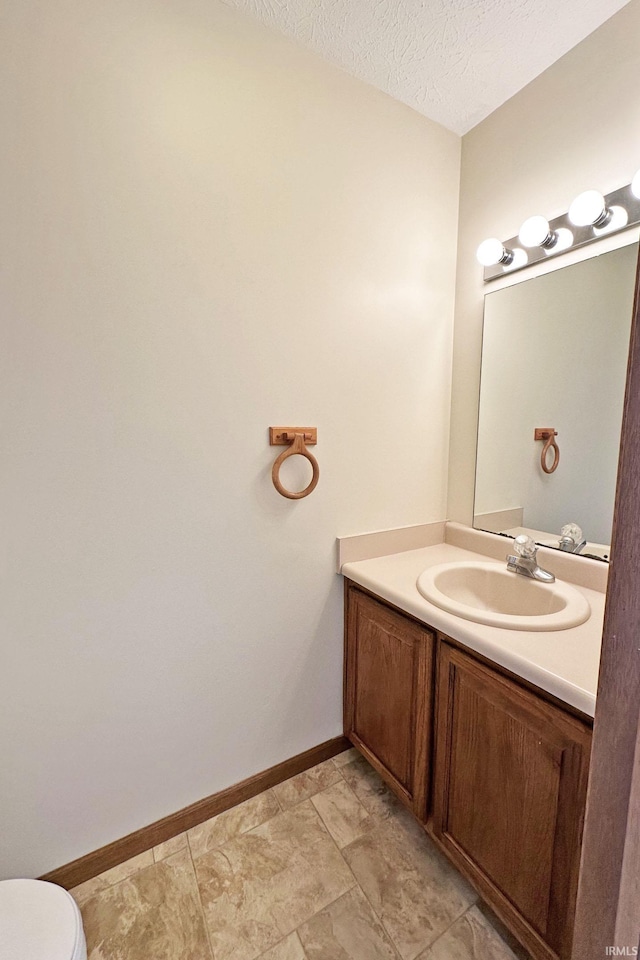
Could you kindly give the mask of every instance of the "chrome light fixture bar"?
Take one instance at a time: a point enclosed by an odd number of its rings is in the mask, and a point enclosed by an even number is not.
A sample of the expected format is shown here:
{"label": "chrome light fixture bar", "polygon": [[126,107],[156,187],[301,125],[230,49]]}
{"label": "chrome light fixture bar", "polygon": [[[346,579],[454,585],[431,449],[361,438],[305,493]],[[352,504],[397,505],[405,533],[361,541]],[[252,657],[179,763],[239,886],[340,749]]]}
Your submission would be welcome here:
{"label": "chrome light fixture bar", "polygon": [[487,282],[520,270],[530,265],[553,258],[569,250],[575,249],[640,223],[640,169],[634,177],[631,183],[604,196],[594,190],[586,191],[574,199],[567,213],[550,221],[541,216],[533,216],[524,222],[517,237],[511,238],[503,243],[495,238],[483,241],[478,249],[477,258],[484,267],[484,281]]}

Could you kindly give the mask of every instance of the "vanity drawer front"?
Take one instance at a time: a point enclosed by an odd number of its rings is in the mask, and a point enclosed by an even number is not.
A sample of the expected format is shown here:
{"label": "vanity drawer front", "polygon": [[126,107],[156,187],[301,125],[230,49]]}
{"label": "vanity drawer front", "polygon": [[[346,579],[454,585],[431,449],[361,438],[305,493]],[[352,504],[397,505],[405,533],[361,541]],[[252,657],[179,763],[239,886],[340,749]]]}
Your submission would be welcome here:
{"label": "vanity drawer front", "polygon": [[367,757],[401,799],[424,821],[426,812],[431,705],[431,680],[433,664],[434,633],[349,585],[347,595],[346,667],[345,698],[345,734]]}
{"label": "vanity drawer front", "polygon": [[535,932],[531,946],[539,938],[552,949],[551,956],[570,957],[570,951],[591,738],[587,725],[458,649],[442,642],[439,648],[436,705],[437,719],[433,831],[443,846],[486,894],[495,907],[529,926]]}

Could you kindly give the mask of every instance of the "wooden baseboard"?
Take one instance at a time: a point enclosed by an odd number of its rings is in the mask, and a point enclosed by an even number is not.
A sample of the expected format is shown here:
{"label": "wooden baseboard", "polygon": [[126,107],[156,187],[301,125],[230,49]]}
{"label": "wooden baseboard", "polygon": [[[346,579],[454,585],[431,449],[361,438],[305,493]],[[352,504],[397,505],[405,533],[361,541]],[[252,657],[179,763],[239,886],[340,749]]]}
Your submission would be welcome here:
{"label": "wooden baseboard", "polygon": [[171,838],[301,772],[348,749],[351,745],[345,737],[341,736],[327,741],[172,814],[50,872],[39,878],[70,889],[133,857]]}

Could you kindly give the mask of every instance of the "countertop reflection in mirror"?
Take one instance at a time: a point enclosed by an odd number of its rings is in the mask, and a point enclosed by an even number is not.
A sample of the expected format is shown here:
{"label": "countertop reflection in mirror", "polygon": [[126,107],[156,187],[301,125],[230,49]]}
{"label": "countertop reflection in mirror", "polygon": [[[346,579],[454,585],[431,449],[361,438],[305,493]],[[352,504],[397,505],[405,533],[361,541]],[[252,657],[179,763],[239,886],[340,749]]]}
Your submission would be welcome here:
{"label": "countertop reflection in mirror", "polygon": [[[580,554],[608,560],[611,533],[638,244],[632,244],[485,295],[485,303],[474,511],[474,527],[515,536],[524,530],[546,546],[558,546],[563,525],[578,523],[586,540]],[[541,424],[554,424],[561,455],[557,471],[547,475],[540,466],[540,443],[534,441],[534,431]]]}

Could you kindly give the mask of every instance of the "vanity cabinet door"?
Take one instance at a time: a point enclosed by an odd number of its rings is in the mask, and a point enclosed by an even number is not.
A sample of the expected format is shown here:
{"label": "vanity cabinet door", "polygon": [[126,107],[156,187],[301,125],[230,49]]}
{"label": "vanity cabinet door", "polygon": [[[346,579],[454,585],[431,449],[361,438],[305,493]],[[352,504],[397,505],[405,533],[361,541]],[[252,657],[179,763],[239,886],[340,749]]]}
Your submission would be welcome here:
{"label": "vanity cabinet door", "polygon": [[452,860],[467,874],[487,900],[537,958],[570,957],[591,738],[591,730],[585,723],[443,641],[438,650],[434,814],[431,829]]}
{"label": "vanity cabinet door", "polygon": [[347,582],[346,611],[345,734],[378,771],[398,797],[424,822],[426,814],[429,766],[428,762],[432,706],[431,683],[433,665],[434,635],[430,630],[371,597]]}

